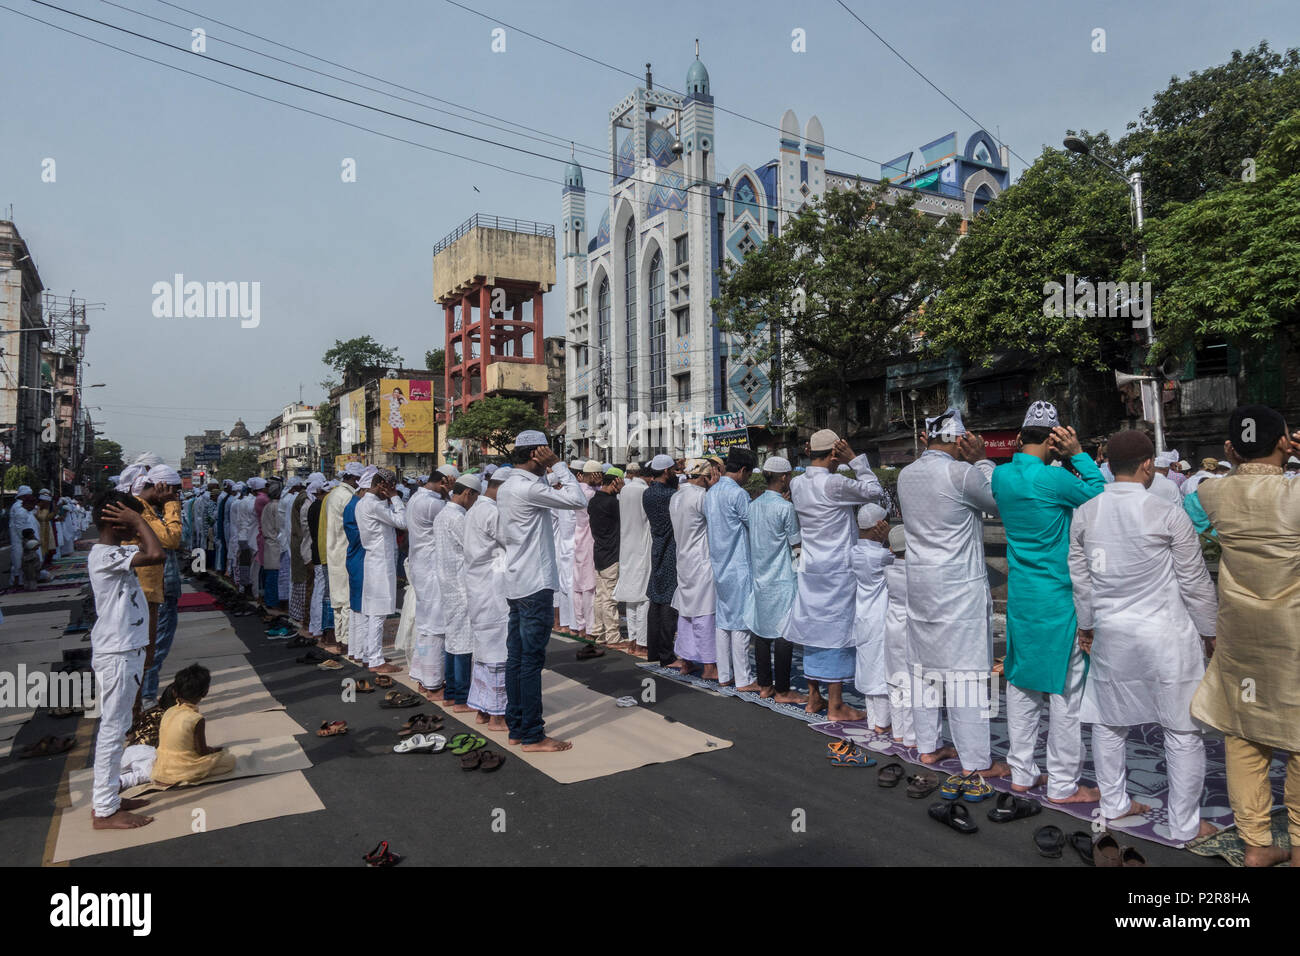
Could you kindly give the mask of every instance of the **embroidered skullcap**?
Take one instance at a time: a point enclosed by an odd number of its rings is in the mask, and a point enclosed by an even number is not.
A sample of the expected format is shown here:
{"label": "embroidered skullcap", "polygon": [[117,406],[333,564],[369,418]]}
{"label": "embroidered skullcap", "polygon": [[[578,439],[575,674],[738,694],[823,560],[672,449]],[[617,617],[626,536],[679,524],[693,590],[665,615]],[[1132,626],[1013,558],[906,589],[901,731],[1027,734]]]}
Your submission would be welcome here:
{"label": "embroidered skullcap", "polygon": [[866,503],[859,508],[857,519],[859,529],[868,530],[874,527],[881,521],[886,519],[888,513],[880,506],[873,503]]}
{"label": "embroidered skullcap", "polygon": [[925,420],[927,434],[930,439],[937,439],[946,443],[954,441],[966,433],[960,411],[950,407],[938,416]]}
{"label": "embroidered skullcap", "polygon": [[544,445],[548,444],[547,437],[543,432],[535,430],[526,430],[519,433],[516,437],[514,443],[516,447],[524,447]]}
{"label": "embroidered skullcap", "polygon": [[832,450],[839,437],[833,430],[827,429],[823,429],[814,433],[809,440],[809,448],[812,453],[827,452]]}
{"label": "embroidered skullcap", "polygon": [[789,473],[792,469],[790,462],[785,458],[781,456],[770,456],[764,462],[761,470],[766,473],[777,474]]}
{"label": "embroidered skullcap", "polygon": [[1057,409],[1052,403],[1044,401],[1036,401],[1029,406],[1021,428],[1037,427],[1046,428],[1053,428],[1060,425]]}
{"label": "embroidered skullcap", "polygon": [[480,494],[482,490],[482,483],[478,474],[463,474],[455,482],[453,489],[469,490]]}
{"label": "embroidered skullcap", "polygon": [[649,463],[650,469],[661,472],[665,471],[675,465],[675,461],[670,455],[664,454],[658,454],[653,457]]}

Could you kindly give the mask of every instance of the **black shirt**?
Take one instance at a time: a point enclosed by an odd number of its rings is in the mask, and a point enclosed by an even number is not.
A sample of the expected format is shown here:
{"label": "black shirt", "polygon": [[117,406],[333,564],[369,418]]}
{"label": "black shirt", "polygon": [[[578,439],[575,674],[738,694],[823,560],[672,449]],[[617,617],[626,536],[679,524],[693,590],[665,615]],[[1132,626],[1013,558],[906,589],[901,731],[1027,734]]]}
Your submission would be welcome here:
{"label": "black shirt", "polygon": [[316,565],[323,564],[320,551],[319,530],[319,520],[324,499],[315,499],[308,508],[308,524],[312,545],[312,559],[311,564]]}
{"label": "black shirt", "polygon": [[593,548],[594,566],[597,571],[603,570],[617,563],[619,559],[620,537],[620,515],[617,495],[598,490],[588,504],[589,521],[593,538]]}

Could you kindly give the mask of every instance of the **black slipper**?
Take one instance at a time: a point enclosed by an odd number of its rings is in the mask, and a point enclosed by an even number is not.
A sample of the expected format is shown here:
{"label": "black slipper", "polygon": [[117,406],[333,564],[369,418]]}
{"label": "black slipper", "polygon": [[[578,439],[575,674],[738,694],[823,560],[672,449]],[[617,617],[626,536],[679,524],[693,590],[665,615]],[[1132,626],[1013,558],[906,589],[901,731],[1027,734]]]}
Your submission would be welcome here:
{"label": "black slipper", "polygon": [[1032,837],[1040,855],[1045,858],[1054,859],[1060,858],[1066,841],[1063,831],[1055,825],[1046,825],[1037,829]]}
{"label": "black slipper", "polygon": [[581,661],[588,660],[604,656],[606,650],[591,644],[586,644],[576,652],[576,659]]}
{"label": "black slipper", "polygon": [[896,787],[906,772],[900,763],[891,763],[880,768],[877,775],[877,782],[879,787],[886,788],[892,788]]}
{"label": "black slipper", "polygon": [[1083,831],[1075,831],[1069,835],[1068,842],[1078,854],[1081,860],[1088,866],[1095,866],[1093,854],[1093,842],[1091,834]]}
{"label": "black slipper", "polygon": [[987,815],[989,820],[996,823],[1004,823],[1036,815],[1041,812],[1041,805],[1036,801],[1018,796],[1012,793],[1004,792],[999,794],[995,808],[990,810]]}
{"label": "black slipper", "polygon": [[978,827],[971,819],[969,813],[964,805],[955,801],[944,801],[930,806],[928,813],[934,819],[965,835],[969,835],[978,831]]}
{"label": "black slipper", "polygon": [[913,798],[923,798],[934,792],[940,785],[940,781],[937,775],[924,772],[919,772],[908,777],[907,796]]}

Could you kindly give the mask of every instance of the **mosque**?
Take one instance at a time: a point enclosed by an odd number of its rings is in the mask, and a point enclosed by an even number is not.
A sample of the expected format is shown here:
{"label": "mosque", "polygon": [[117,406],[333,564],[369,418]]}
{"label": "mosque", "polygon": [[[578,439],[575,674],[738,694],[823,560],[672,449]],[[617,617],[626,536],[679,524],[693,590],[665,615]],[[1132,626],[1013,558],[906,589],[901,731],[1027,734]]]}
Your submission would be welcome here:
{"label": "mosque", "polygon": [[595,455],[618,461],[666,452],[677,455],[699,454],[709,416],[731,416],[729,425],[761,429],[788,413],[788,402],[751,345],[720,331],[711,303],[718,291],[717,269],[740,262],[827,190],[873,184],[887,176],[894,188],[917,191],[918,207],[939,217],[958,212],[966,221],[1009,185],[1008,156],[985,130],[976,131],[959,153],[955,131],[881,166],[880,177],[828,170],[825,161],[825,133],[814,115],[802,127],[791,109],[780,118],[776,158],[719,172],[714,103],[709,74],[697,55],[686,72],[684,93],[654,87],[651,73],[608,113],[609,197],[588,209],[582,171],[576,161],[567,167],[562,195],[563,266],[566,306],[566,433],[574,455]]}

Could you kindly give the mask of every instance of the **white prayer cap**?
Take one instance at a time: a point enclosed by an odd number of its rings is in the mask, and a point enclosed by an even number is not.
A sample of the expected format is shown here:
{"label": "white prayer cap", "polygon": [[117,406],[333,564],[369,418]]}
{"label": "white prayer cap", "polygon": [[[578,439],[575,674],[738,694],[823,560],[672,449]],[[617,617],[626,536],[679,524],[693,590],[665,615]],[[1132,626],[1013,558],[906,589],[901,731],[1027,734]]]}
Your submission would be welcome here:
{"label": "white prayer cap", "polygon": [[481,493],[482,489],[481,478],[476,474],[468,473],[460,476],[455,482],[453,490],[470,490],[476,493]]}
{"label": "white prayer cap", "polygon": [[582,472],[586,474],[598,474],[603,473],[604,469],[601,463],[593,459],[586,461],[582,468]]}
{"label": "white prayer cap", "polygon": [[873,503],[867,503],[860,507],[857,518],[859,528],[865,530],[872,528],[881,521],[886,519],[888,513],[880,506]]}
{"label": "white prayer cap", "polygon": [[445,464],[438,467],[435,471],[439,474],[454,481],[460,477],[461,473],[454,465],[449,464]]}
{"label": "white prayer cap", "polygon": [[182,485],[182,481],[179,475],[175,470],[164,464],[159,464],[149,469],[146,475],[146,483],[153,484]]}
{"label": "white prayer cap", "polygon": [[489,477],[493,475],[498,468],[497,464],[488,464],[483,470],[483,475]]}
{"label": "white prayer cap", "polygon": [[336,487],[337,487],[342,483],[337,480],[331,480],[324,483],[323,488],[326,492],[332,491]]}
{"label": "white prayer cap", "polygon": [[[147,472],[149,466],[141,464],[132,464],[124,469],[120,475],[116,488],[120,493],[135,494],[133,487],[137,479],[143,477]],[[26,494],[32,494],[29,487]]]}
{"label": "white prayer cap", "polygon": [[833,430],[827,429],[823,429],[814,433],[809,440],[809,448],[812,453],[827,452],[832,450],[839,437]]}
{"label": "white prayer cap", "polygon": [[685,475],[691,477],[697,477],[708,474],[712,467],[711,462],[703,458],[687,460],[685,468]]}
{"label": "white prayer cap", "polygon": [[496,468],[491,474],[489,478],[489,483],[498,483],[503,481],[511,475],[513,470],[509,465]]}
{"label": "white prayer cap", "polygon": [[247,485],[243,482],[237,482],[234,486],[234,491],[239,492],[243,492],[247,490]]}
{"label": "white prayer cap", "polygon": [[653,470],[661,472],[667,470],[675,465],[674,459],[669,455],[660,453],[654,456],[649,463],[649,467]]}
{"label": "white prayer cap", "polygon": [[324,487],[324,481],[317,479],[308,482],[306,489],[306,493],[309,495],[314,495],[321,492]]}
{"label": "white prayer cap", "polygon": [[[121,476],[119,475],[114,475],[108,477],[108,484],[115,486],[119,483]],[[16,493],[21,495],[21,490]]]}
{"label": "white prayer cap", "polygon": [[1222,459],[1217,462],[1218,467],[1226,468],[1231,469],[1232,467],[1231,463]]}
{"label": "white prayer cap", "polygon": [[762,472],[777,474],[791,473],[792,467],[788,459],[781,456],[770,456],[764,462],[761,469]]}
{"label": "white prayer cap", "polygon": [[583,460],[579,459],[571,462],[569,465],[570,470],[575,473],[581,471],[585,463]]}
{"label": "white prayer cap", "polygon": [[602,463],[600,468],[601,474],[606,474],[610,472],[614,467],[611,463]]}
{"label": "white prayer cap", "polygon": [[359,477],[365,472],[365,466],[357,461],[348,461],[345,465],[342,473],[348,476]]}
{"label": "white prayer cap", "polygon": [[959,437],[966,434],[960,411],[950,407],[940,415],[932,418],[925,418],[927,437],[938,439],[942,442],[953,442]]}
{"label": "white prayer cap", "polygon": [[305,485],[304,479],[298,475],[290,475],[285,482],[286,489],[291,489]]}
{"label": "white prayer cap", "polygon": [[134,463],[144,465],[146,469],[163,463],[162,457],[152,452],[146,452],[138,456]]}
{"label": "white prayer cap", "polygon": [[1166,468],[1170,467],[1176,462],[1177,458],[1176,454],[1167,452],[1156,455],[1154,465],[1158,468]]}
{"label": "white prayer cap", "polygon": [[641,471],[641,464],[635,461],[632,461],[627,463],[625,470],[628,473],[636,473]]}
{"label": "white prayer cap", "polygon": [[1288,465],[1300,465],[1300,459],[1293,455],[1290,455],[1286,463]]}
{"label": "white prayer cap", "polygon": [[364,468],[361,474],[359,485],[360,488],[371,488],[378,471],[376,466],[371,465]]}
{"label": "white prayer cap", "polygon": [[34,490],[28,485],[23,484],[15,492],[16,497],[22,497],[32,495]]}
{"label": "white prayer cap", "polygon": [[[1021,428],[1037,427],[1052,428],[1060,425],[1059,418],[1056,407],[1052,403],[1044,401],[1036,401],[1029,406]],[[958,419],[960,424],[960,415]]]}
{"label": "white prayer cap", "polygon": [[314,471],[307,476],[306,482],[309,486],[314,481],[324,484],[326,480],[325,475],[319,471]]}
{"label": "white prayer cap", "polygon": [[547,445],[548,443],[546,436],[543,432],[535,430],[525,430],[517,435],[514,443],[516,447],[522,447],[542,445]]}
{"label": "white prayer cap", "polygon": [[1179,461],[1177,466],[1180,471],[1186,472],[1191,470],[1191,466],[1189,462],[1184,459]]}
{"label": "white prayer cap", "polygon": [[38,500],[51,501],[52,499],[52,493],[47,489],[42,489],[38,495]]}
{"label": "white prayer cap", "polygon": [[227,478],[222,480],[221,484],[223,488],[230,489],[228,488],[233,488],[234,484],[233,480]]}
{"label": "white prayer cap", "polygon": [[904,526],[900,524],[891,528],[888,541],[890,550],[896,552],[904,552],[906,549],[906,536]]}
{"label": "white prayer cap", "polygon": [[265,479],[255,476],[249,479],[247,483],[248,488],[255,491],[264,489],[266,485]]}

